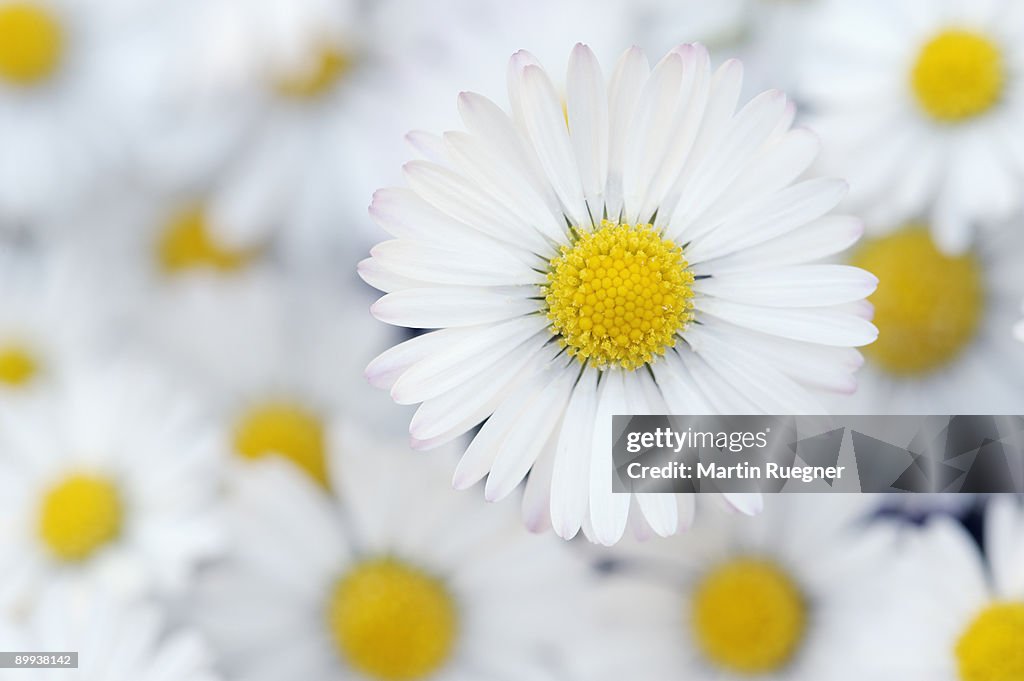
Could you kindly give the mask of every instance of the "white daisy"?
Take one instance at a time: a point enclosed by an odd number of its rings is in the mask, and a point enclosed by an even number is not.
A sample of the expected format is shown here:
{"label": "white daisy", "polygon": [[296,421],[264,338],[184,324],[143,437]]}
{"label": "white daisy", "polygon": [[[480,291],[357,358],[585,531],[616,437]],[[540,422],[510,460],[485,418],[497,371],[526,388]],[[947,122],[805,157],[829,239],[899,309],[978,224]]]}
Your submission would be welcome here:
{"label": "white daisy", "polygon": [[[814,135],[790,127],[794,110],[780,92],[766,92],[735,112],[743,68],[731,60],[712,73],[707,52],[700,45],[680,45],[651,70],[640,49],[626,51],[607,83],[591,50],[579,44],[570,58],[565,111],[546,72],[524,51],[513,56],[509,68],[510,116],[484,97],[464,92],[458,101],[468,132],[451,132],[436,140],[438,161],[414,161],[404,166],[410,189],[383,189],[375,195],[370,214],[396,239],[377,245],[359,270],[366,281],[388,293],[372,307],[379,320],[408,327],[440,329],[392,348],[370,363],[366,375],[401,404],[422,403],[410,426],[415,447],[425,449],[450,441],[487,419],[457,468],[454,485],[465,489],[487,475],[486,499],[506,497],[532,469],[527,497],[538,501],[526,514],[535,529],[552,522],[559,535],[572,538],[582,526],[590,539],[610,545],[622,537],[632,502],[643,512],[636,525],[667,536],[690,523],[692,497],[627,495],[611,493],[611,413],[821,413],[813,390],[852,391],[860,354],[852,347],[873,341],[876,335],[864,297],[874,289],[875,277],[852,267],[809,263],[855,243],[862,230],[856,218],[826,215],[846,192],[842,180],[801,177],[818,150]],[[748,512],[756,509],[760,498],[737,495],[729,497]]]}
{"label": "white daisy", "polygon": [[73,374],[45,403],[0,403],[0,609],[29,607],[42,586],[55,583],[103,585],[125,596],[146,593],[172,593],[184,587],[198,561],[213,554],[219,543],[216,495],[220,481],[219,458],[210,438],[146,365],[127,364],[122,367],[99,366]]}
{"label": "white daisy", "polygon": [[104,187],[126,152],[122,133],[142,110],[136,74],[142,62],[129,56],[132,51],[124,38],[137,28],[140,4],[102,0],[0,0],[0,147],[4,155],[0,167],[0,219],[29,223],[68,209],[71,201],[86,198],[86,191]]}
{"label": "white daisy", "polygon": [[851,199],[870,222],[886,226],[925,216],[941,249],[951,253],[963,252],[971,243],[974,223],[1003,219],[1020,211],[1019,184],[1024,177],[1024,140],[1019,123],[1024,111],[1020,73],[1024,66],[1024,53],[1018,48],[1024,35],[1024,13],[1019,3],[1005,0],[932,2],[873,0],[852,3],[833,0],[813,19],[808,31],[813,37],[803,88],[813,112],[812,126],[823,135],[829,169],[839,169],[851,182]]}
{"label": "white daisy", "polygon": [[[185,60],[183,94],[205,110],[219,111],[245,132],[211,187],[208,204],[212,226],[219,239],[238,248],[263,243],[275,234],[282,241],[286,254],[337,260],[335,253],[351,257],[354,242],[361,251],[368,239],[359,237],[366,199],[375,188],[393,179],[405,148],[399,134],[409,128],[402,123],[430,52],[415,49],[417,36],[405,36],[403,24],[381,16],[391,3],[359,3],[354,0],[264,0],[221,0],[197,3],[190,32],[183,37],[192,58]],[[420,3],[400,2],[411,13],[425,12]],[[422,27],[424,34],[445,22]]]}
{"label": "white daisy", "polygon": [[217,678],[211,671],[211,658],[204,643],[193,631],[168,628],[166,618],[154,606],[143,604],[125,605],[96,593],[88,594],[53,586],[47,591],[29,617],[23,623],[0,619],[0,638],[5,650],[43,653],[62,652],[78,652],[78,668],[20,669],[0,669],[0,681],[160,681],[168,679],[179,681],[212,681]]}
{"label": "white daisy", "polygon": [[879,329],[878,341],[864,349],[867,360],[856,394],[835,400],[834,411],[841,413],[980,414],[1016,414],[1024,412],[1024,356],[1010,333],[1019,316],[1019,302],[1024,293],[1024,274],[1018,261],[1024,242],[1017,226],[987,234],[961,255],[947,255],[938,249],[924,224],[911,224],[887,234],[863,241],[851,254],[850,263],[870,271],[880,279],[877,291],[868,299],[875,307],[874,323]]}
{"label": "white daisy", "polygon": [[[211,308],[209,319],[225,329],[214,333],[228,339],[223,350],[243,355],[232,359],[228,353],[207,353],[207,360],[192,365],[171,354],[166,357],[169,364],[195,374],[191,383],[199,400],[208,408],[222,441],[221,450],[231,453],[234,460],[244,462],[278,454],[298,465],[322,485],[328,485],[326,456],[334,444],[328,421],[332,414],[343,414],[377,431],[400,435],[401,419],[396,420],[386,395],[374,391],[367,395],[361,374],[367,362],[393,339],[393,334],[387,333],[364,312],[368,301],[351,290],[342,298],[291,282],[291,287],[267,292],[271,297],[260,310],[234,310],[228,319]],[[200,334],[209,329],[194,327],[191,332]]]}
{"label": "white daisy", "polygon": [[658,681],[685,678],[790,680],[879,678],[864,672],[877,669],[878,650],[865,657],[856,639],[867,623],[876,619],[894,593],[886,567],[893,534],[860,526],[869,507],[854,495],[823,496],[794,494],[775,497],[756,520],[709,513],[689,534],[666,541],[616,547],[618,573],[610,576],[598,598],[606,643],[584,642],[575,660],[581,678],[593,680],[631,678]]}
{"label": "white daisy", "polygon": [[0,244],[0,400],[33,397],[48,389],[77,363],[90,360],[97,354],[107,353],[116,348],[117,329],[113,324],[113,312],[101,289],[82,279],[73,262],[33,246],[5,248]]}
{"label": "white daisy", "polygon": [[1003,495],[992,500],[986,517],[985,544],[986,566],[975,542],[960,525],[946,518],[934,518],[907,549],[907,570],[901,597],[886,608],[887,617],[877,619],[873,638],[892,650],[885,674],[878,674],[873,678],[916,681],[1009,681],[1024,678],[1024,573],[1024,512],[1018,499]]}
{"label": "white daisy", "polygon": [[579,611],[578,590],[585,579],[582,567],[561,543],[525,533],[507,507],[479,507],[474,500],[444,490],[445,466],[346,430],[337,437],[343,444],[332,451],[328,467],[336,497],[331,497],[292,467],[272,458],[253,465],[234,479],[228,517],[233,546],[228,559],[200,582],[197,615],[232,677],[241,681],[267,681],[300,678],[390,679],[545,678],[546,658]]}

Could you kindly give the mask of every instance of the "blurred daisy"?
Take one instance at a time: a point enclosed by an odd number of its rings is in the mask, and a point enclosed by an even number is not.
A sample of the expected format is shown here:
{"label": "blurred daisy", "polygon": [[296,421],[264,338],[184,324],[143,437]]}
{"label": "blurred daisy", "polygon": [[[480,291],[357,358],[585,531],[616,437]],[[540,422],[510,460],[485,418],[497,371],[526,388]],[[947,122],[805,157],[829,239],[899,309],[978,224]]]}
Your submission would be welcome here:
{"label": "blurred daisy", "polygon": [[881,641],[892,651],[886,662],[887,674],[874,677],[919,681],[1008,681],[1024,678],[1024,573],[1024,512],[1018,500],[1010,496],[995,497],[990,504],[986,519],[985,544],[986,566],[977,546],[960,524],[945,518],[933,519],[908,548],[908,570],[901,597],[887,605],[887,617],[876,620],[873,639]]}
{"label": "blurred daisy", "polygon": [[988,235],[959,256],[942,253],[923,224],[912,224],[861,243],[851,256],[851,264],[868,270],[879,278],[878,290],[869,298],[875,309],[874,322],[880,331],[878,341],[864,349],[868,363],[860,377],[860,387],[855,395],[835,400],[835,411],[840,413],[995,414],[1016,414],[1024,411],[1024,358],[1010,332],[1019,315],[1019,303],[1024,291],[1024,276],[1017,257],[1024,245],[1017,229],[1003,229]]}
{"label": "blurred daisy", "polygon": [[109,351],[115,344],[112,311],[98,289],[82,279],[71,262],[52,253],[42,254],[33,249],[18,253],[0,252],[0,400],[35,396],[49,388],[78,362]]}
{"label": "blurred daisy", "polygon": [[[293,281],[288,289],[267,292],[273,296],[265,310],[266,316],[234,314],[227,320],[225,333],[234,337],[234,350],[245,355],[243,361],[209,362],[189,368],[196,373],[191,385],[202,386],[201,398],[210,408],[224,442],[222,449],[233,453],[238,461],[250,461],[273,455],[281,456],[300,467],[321,485],[329,486],[326,456],[334,444],[328,422],[332,415],[342,414],[378,431],[398,433],[399,426],[384,394],[366,394],[361,377],[363,367],[392,337],[363,312],[368,302],[353,292],[341,299],[318,292],[317,287],[299,286]],[[177,366],[172,356],[167,361]],[[338,347],[346,350],[339,356]]]}
{"label": "blurred daisy", "polygon": [[197,4],[190,34],[185,37],[193,58],[185,60],[185,77],[192,86],[184,95],[217,102],[246,134],[214,183],[209,199],[210,223],[218,239],[236,248],[260,245],[276,234],[286,255],[306,255],[324,259],[351,256],[354,237],[363,218],[366,198],[380,183],[392,180],[405,148],[399,136],[406,130],[401,121],[427,61],[415,46],[416,36],[405,36],[403,26],[414,23],[407,14],[398,24],[381,18],[384,4],[400,4],[409,15],[435,13],[440,9],[412,2],[384,3],[314,0],[218,0]]}
{"label": "blurred daisy", "polygon": [[507,508],[477,506],[472,499],[443,490],[444,467],[347,431],[341,436],[344,446],[332,450],[328,469],[338,498],[333,498],[293,468],[273,458],[254,465],[237,477],[229,503],[230,536],[236,541],[228,559],[200,582],[197,615],[233,678],[243,681],[306,678],[387,679],[544,678],[545,659],[578,610],[577,591],[585,575],[562,544],[524,533]]}
{"label": "blurred daisy", "polygon": [[169,630],[165,619],[155,607],[147,605],[123,605],[110,598],[55,587],[48,590],[30,616],[18,623],[0,618],[0,638],[8,651],[44,652],[78,651],[78,669],[58,668],[27,670],[0,669],[0,681],[112,681],[117,678],[134,681],[159,681],[169,679],[180,681],[212,681],[217,678],[211,671],[211,659],[205,646],[195,633],[183,630]]}
{"label": "blurred daisy", "polygon": [[45,216],[69,210],[71,201],[82,198],[108,178],[125,151],[120,134],[131,117],[141,111],[133,81],[142,61],[128,57],[131,51],[122,37],[131,34],[131,15],[139,13],[137,3],[84,0],[0,0],[0,149],[4,150],[0,167],[0,219],[32,223]]}
{"label": "blurred daisy", "polygon": [[213,554],[220,543],[215,504],[219,482],[217,452],[182,404],[175,401],[145,366],[127,366],[79,372],[45,403],[0,403],[0,607],[29,607],[40,588],[48,584],[102,585],[127,596],[144,593],[167,593],[182,589],[198,561]]}
{"label": "blurred daisy", "polygon": [[592,680],[630,678],[660,681],[683,678],[746,679],[846,679],[879,678],[867,672],[886,660],[877,649],[866,655],[856,640],[867,622],[875,622],[894,594],[886,570],[890,533],[875,533],[857,525],[870,508],[854,495],[819,496],[794,494],[775,497],[758,519],[709,514],[688,534],[666,541],[618,547],[619,576],[610,577],[599,600],[608,643],[583,642],[582,653],[573,657],[581,677]]}
{"label": "blurred daisy", "polygon": [[851,197],[870,222],[886,226],[925,216],[941,250],[958,254],[970,247],[974,223],[1000,220],[1020,211],[1019,185],[1024,176],[1024,142],[1019,123],[1023,113],[1019,75],[1024,65],[1024,55],[1018,47],[1024,34],[1024,7],[1013,1],[976,2],[961,0],[939,3],[873,0],[855,3],[832,1],[816,16],[808,32],[813,38],[813,59],[807,59],[804,90],[814,111],[813,125],[822,135],[830,155],[825,159],[830,169],[840,169],[851,181]]}
{"label": "blurred daisy", "polygon": [[[436,161],[415,161],[404,166],[410,189],[383,189],[375,195],[370,214],[396,239],[379,244],[359,267],[366,282],[388,293],[371,308],[379,320],[406,327],[440,329],[395,347],[371,362],[366,375],[401,404],[422,403],[409,428],[416,447],[426,449],[452,440],[486,419],[455,472],[455,487],[466,488],[487,476],[487,500],[505,498],[532,469],[527,495],[542,502],[526,512],[531,528],[553,527],[567,539],[583,528],[590,539],[610,545],[623,536],[631,504],[640,506],[636,525],[666,536],[689,524],[694,504],[690,496],[611,494],[611,415],[646,413],[821,413],[815,390],[852,392],[860,355],[854,348],[876,338],[864,297],[874,289],[875,277],[853,267],[809,263],[849,247],[862,233],[857,219],[827,215],[845,193],[844,182],[828,179],[799,179],[818,152],[814,135],[790,127],[794,110],[780,92],[766,92],[735,112],[743,73],[733,60],[712,73],[707,52],[700,46],[680,45],[651,70],[642,51],[632,48],[622,57],[607,84],[591,51],[580,44],[570,56],[565,110],[546,72],[524,51],[513,56],[509,68],[510,116],[484,97],[464,92],[459,107],[469,132],[451,132],[435,140]],[[732,494],[736,506],[755,513],[761,498]]]}

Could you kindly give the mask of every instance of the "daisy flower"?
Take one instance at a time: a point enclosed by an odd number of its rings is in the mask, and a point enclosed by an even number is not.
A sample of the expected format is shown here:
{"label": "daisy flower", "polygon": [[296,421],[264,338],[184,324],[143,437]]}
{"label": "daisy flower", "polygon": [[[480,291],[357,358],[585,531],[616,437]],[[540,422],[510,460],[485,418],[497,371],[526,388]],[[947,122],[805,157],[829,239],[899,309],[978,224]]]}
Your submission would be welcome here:
{"label": "daisy flower", "polygon": [[115,679],[130,679],[134,681],[158,681],[171,678],[180,681],[212,681],[217,678],[211,671],[211,658],[205,645],[194,631],[169,628],[164,616],[153,606],[145,604],[119,604],[117,600],[52,586],[42,597],[39,604],[24,621],[0,620],[0,637],[6,650],[32,652],[78,652],[78,669],[57,668],[28,670],[20,669],[0,669],[0,681],[111,681]]}
{"label": "daisy flower", "polygon": [[[515,53],[508,68],[511,114],[472,92],[458,96],[467,132],[450,132],[435,140],[435,160],[416,160],[404,166],[410,188],[383,189],[375,194],[370,215],[396,239],[377,245],[358,268],[365,281],[387,293],[371,309],[382,322],[437,330],[387,350],[369,365],[366,375],[401,404],[422,403],[409,426],[415,448],[426,449],[450,441],[486,420],[456,469],[454,485],[465,489],[488,475],[485,498],[505,498],[532,469],[527,495],[538,504],[525,510],[528,525],[572,538],[582,526],[589,539],[614,544],[626,529],[631,504],[640,506],[635,526],[665,536],[688,525],[694,501],[687,495],[612,495],[611,415],[649,413],[822,413],[815,391],[853,391],[860,354],[852,347],[872,342],[876,335],[864,297],[874,289],[875,277],[854,267],[811,263],[855,243],[862,228],[854,218],[828,214],[846,192],[842,180],[802,177],[819,148],[813,134],[791,127],[793,108],[780,92],[766,92],[735,111],[743,76],[740,63],[730,60],[713,72],[702,46],[681,45],[651,69],[641,49],[626,51],[607,82],[592,52],[581,44],[573,50],[567,73],[565,108],[545,70],[526,52]],[[736,494],[729,497],[746,512],[756,511],[760,498]]]}
{"label": "daisy flower", "polygon": [[578,610],[577,592],[586,575],[563,544],[525,533],[505,507],[479,507],[472,499],[443,490],[444,466],[347,430],[336,439],[345,444],[332,450],[328,468],[336,498],[277,458],[258,462],[236,476],[228,504],[229,536],[234,539],[228,558],[200,581],[195,614],[233,678],[243,681],[307,678],[383,679],[546,678],[545,659]]}
{"label": "daisy flower", "polygon": [[1017,259],[1024,245],[1018,229],[994,230],[958,256],[942,252],[925,224],[911,223],[901,228],[863,241],[851,254],[849,264],[864,268],[879,277],[879,288],[869,299],[875,310],[874,322],[880,331],[878,341],[864,349],[867,363],[860,376],[860,386],[856,394],[835,400],[833,407],[838,413],[983,414],[1016,414],[1024,411],[1024,358],[1010,332],[1019,316],[1019,303],[1024,291],[1024,276]]}
{"label": "daisy flower", "polygon": [[185,586],[197,562],[215,553],[219,543],[216,497],[219,483],[218,458],[212,441],[146,366],[84,368],[62,383],[61,390],[43,402],[0,403],[0,609],[30,607],[42,586],[56,583],[107,588],[119,594],[173,593]]}
{"label": "daisy flower", "polygon": [[886,607],[887,617],[878,619],[875,635],[895,652],[887,662],[887,674],[877,674],[874,678],[906,679],[912,681],[1008,681],[1024,678],[1024,574],[1024,510],[1016,498],[1007,495],[994,498],[986,514],[985,545],[986,565],[977,546],[961,525],[946,518],[934,518],[907,549],[907,575],[901,596]]}
{"label": "daisy flower", "polygon": [[878,678],[866,672],[862,659],[879,658],[877,650],[865,657],[854,639],[868,621],[874,621],[894,594],[885,565],[892,534],[859,526],[870,507],[854,495],[825,496],[793,494],[775,497],[757,519],[709,513],[690,533],[667,541],[615,547],[619,572],[609,578],[597,599],[608,644],[595,646],[593,639],[574,658],[581,679],[641,678],[650,681],[688,678],[789,680]]}
{"label": "daisy flower", "polygon": [[1019,3],[1003,0],[982,3],[965,0],[938,3],[874,0],[854,3],[835,1],[826,4],[810,23],[813,58],[807,60],[802,88],[813,111],[811,125],[824,137],[827,167],[840,169],[851,182],[851,200],[869,221],[883,226],[898,225],[910,219],[925,218],[941,250],[959,254],[970,246],[975,223],[1001,220],[1020,211],[1019,185],[1024,176],[1024,137],[1019,132],[1024,103],[1019,75],[1024,67],[1024,55],[1018,47],[1024,34],[1024,13]]}
{"label": "daisy flower", "polygon": [[[206,405],[222,439],[222,450],[232,453],[234,461],[247,462],[271,455],[281,456],[297,465],[321,485],[328,486],[327,454],[335,443],[329,423],[332,414],[342,414],[378,431],[400,435],[386,396],[353,389],[363,385],[360,378],[363,367],[392,338],[361,311],[367,301],[353,292],[341,300],[310,287],[297,287],[293,281],[290,289],[267,292],[274,296],[259,314],[233,313],[223,334],[230,339],[226,346],[245,356],[233,361],[224,361],[226,354],[207,353],[212,361],[190,365],[168,354],[167,362],[195,375],[189,383],[197,388],[197,397]],[[338,347],[347,348],[343,358],[338,356]]]}
{"label": "daisy flower", "polygon": [[252,247],[278,236],[287,255],[321,257],[330,252],[351,258],[355,229],[338,230],[336,225],[364,223],[365,196],[395,175],[404,149],[399,133],[408,128],[402,122],[430,51],[416,46],[437,25],[423,26],[423,36],[405,35],[404,22],[389,21],[381,16],[390,4],[399,4],[410,14],[427,13],[421,3],[359,3],[354,0],[260,0],[221,0],[196,3],[190,29],[182,38],[192,55],[178,71],[179,87],[188,104],[209,111],[219,111],[244,132],[212,186],[207,206],[216,238],[234,247]]}
{"label": "daisy flower", "polygon": [[130,32],[138,7],[132,3],[91,0],[0,0],[0,149],[4,150],[0,171],[0,219],[29,224],[68,208],[69,202],[82,199],[116,168],[126,151],[120,133],[143,108],[134,72],[141,62],[130,57],[131,48],[122,37]]}

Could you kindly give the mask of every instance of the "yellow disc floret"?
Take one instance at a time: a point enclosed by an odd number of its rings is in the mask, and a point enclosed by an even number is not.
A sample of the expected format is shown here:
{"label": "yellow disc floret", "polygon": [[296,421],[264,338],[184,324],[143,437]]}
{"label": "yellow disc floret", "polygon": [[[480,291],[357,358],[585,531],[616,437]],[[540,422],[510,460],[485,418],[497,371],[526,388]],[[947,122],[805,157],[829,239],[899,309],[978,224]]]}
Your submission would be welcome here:
{"label": "yellow disc floret", "polygon": [[328,610],[329,632],[342,658],[358,672],[383,681],[413,680],[428,677],[441,668],[451,655],[458,634],[458,618],[455,603],[445,585],[436,578],[401,562],[386,558],[366,561],[358,565],[338,582],[331,597]]}
{"label": "yellow disc floret", "polygon": [[322,485],[328,485],[326,462],[326,438],[322,421],[317,415],[301,405],[285,401],[273,401],[255,405],[244,413],[235,428],[234,443],[236,452],[245,459],[255,459],[270,455],[279,455],[294,463]]}
{"label": "yellow disc floret", "polygon": [[0,386],[7,386],[13,388],[25,386],[37,376],[40,369],[38,361],[30,350],[20,345],[0,345]]}
{"label": "yellow disc floret", "polygon": [[572,245],[562,247],[561,254],[550,262],[545,298],[552,331],[558,335],[570,355],[599,368],[616,366],[631,370],[651,362],[675,344],[677,334],[692,320],[693,276],[679,246],[662,236],[649,224],[634,225],[613,223],[605,220],[597,230],[579,232]]}
{"label": "yellow disc floret", "polygon": [[45,495],[41,504],[38,519],[38,532],[43,543],[54,556],[64,561],[79,561],[87,559],[96,551],[118,537],[122,528],[123,508],[119,493],[114,483],[105,477],[88,474],[76,473],[67,477],[52,487]]}
{"label": "yellow disc floret", "polygon": [[977,617],[960,637],[955,649],[961,681],[1019,681],[1024,678],[1024,602],[1014,603],[997,603],[987,608]]}
{"label": "yellow disc floret", "polygon": [[707,574],[694,593],[690,616],[696,644],[708,661],[732,673],[757,674],[776,672],[786,666],[793,658],[804,639],[807,625],[807,606],[803,595],[788,574],[771,561],[752,558],[741,558],[724,563]]}
{"label": "yellow disc floret", "polygon": [[921,108],[934,119],[950,123],[959,122],[983,113],[996,104],[1004,91],[1006,74],[1000,49],[992,40],[983,35],[966,30],[950,29],[937,35],[924,45],[912,70],[911,77],[912,90]]}
{"label": "yellow disc floret", "polygon": [[205,214],[201,207],[193,206],[175,215],[167,225],[158,244],[157,257],[162,269],[169,274],[178,274],[186,271],[203,269],[226,273],[237,271],[249,264],[257,256],[254,250],[234,249],[218,243],[209,228]]}
{"label": "yellow disc floret", "polygon": [[0,3],[0,79],[17,86],[31,86],[46,80],[57,70],[63,53],[63,35],[60,25],[46,8],[28,2]]}
{"label": "yellow disc floret", "polygon": [[279,93],[287,97],[298,99],[315,99],[330,91],[341,78],[353,68],[355,62],[350,55],[336,48],[328,47],[317,52],[307,65],[299,71],[285,75],[277,79],[276,86]]}
{"label": "yellow disc floret", "polygon": [[879,330],[878,340],[864,351],[884,369],[893,374],[904,376],[922,375],[946,366],[968,346],[977,333],[983,310],[985,298],[981,265],[972,253],[952,257],[939,251],[924,227],[912,226],[896,233],[867,242],[854,256],[853,264],[874,273],[879,279],[878,289],[869,299],[875,309],[874,323]]}

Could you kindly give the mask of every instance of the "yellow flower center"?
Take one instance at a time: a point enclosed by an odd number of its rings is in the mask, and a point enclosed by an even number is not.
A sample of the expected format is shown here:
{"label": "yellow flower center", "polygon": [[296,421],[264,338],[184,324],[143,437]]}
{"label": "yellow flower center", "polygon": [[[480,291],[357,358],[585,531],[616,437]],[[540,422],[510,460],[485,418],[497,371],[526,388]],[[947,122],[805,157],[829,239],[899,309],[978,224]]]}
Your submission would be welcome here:
{"label": "yellow flower center", "polygon": [[54,556],[65,561],[79,561],[87,559],[97,550],[117,538],[121,530],[123,518],[123,508],[119,492],[112,481],[104,477],[86,474],[74,474],[67,477],[51,488],[44,496],[38,516],[38,530],[40,538]]}
{"label": "yellow flower center", "polygon": [[966,630],[957,643],[956,653],[961,681],[1019,681],[1024,678],[1024,602],[1018,603],[1000,603],[992,605],[981,613]]}
{"label": "yellow flower center", "polygon": [[974,255],[947,256],[937,249],[925,228],[912,226],[896,233],[867,242],[854,256],[853,264],[872,272],[879,278],[878,288],[870,298],[875,308],[874,322],[879,330],[879,339],[864,350],[887,372],[902,376],[922,375],[947,365],[967,347],[978,331],[984,306],[984,291],[981,265]]}
{"label": "yellow flower center", "polygon": [[741,558],[722,564],[708,574],[697,588],[692,603],[691,621],[697,645],[708,660],[730,672],[742,674],[771,673],[782,669],[791,661],[804,639],[807,626],[807,604],[799,589],[787,574],[772,562],[753,558]]}
{"label": "yellow flower center", "polygon": [[276,401],[259,404],[249,409],[236,425],[234,436],[235,451],[245,459],[256,459],[270,455],[279,455],[295,464],[323,486],[328,486],[326,462],[326,438],[322,421],[319,417],[300,405],[288,402]]}
{"label": "yellow flower center", "polygon": [[29,349],[18,345],[11,345],[7,346],[0,346],[0,384],[14,388],[25,386],[37,376],[40,370],[38,361]]}
{"label": "yellow flower center", "polygon": [[167,225],[157,246],[157,260],[167,274],[178,274],[191,270],[206,269],[224,273],[236,272],[249,264],[259,253],[254,249],[233,249],[218,243],[210,231],[202,208],[195,206],[181,212],[173,217]]}
{"label": "yellow flower center", "polygon": [[392,559],[385,558],[366,561],[358,565],[337,583],[329,602],[328,621],[330,634],[341,656],[358,672],[382,681],[422,679],[438,671],[451,656],[458,635],[458,616],[453,598],[441,581],[419,570]]}
{"label": "yellow flower center", "polygon": [[998,46],[989,38],[970,31],[951,29],[942,32],[926,43],[919,54],[911,74],[911,86],[921,108],[936,120],[949,123],[956,123],[983,113],[997,103],[1004,89],[1006,77],[1002,56]]}
{"label": "yellow flower center", "polygon": [[677,334],[692,320],[693,276],[679,246],[661,236],[650,224],[619,224],[604,220],[598,230],[579,232],[571,245],[562,247],[561,254],[550,262],[545,297],[552,332],[559,335],[569,354],[600,368],[616,366],[631,370],[651,362],[675,344]]}
{"label": "yellow flower center", "polygon": [[283,96],[295,99],[306,100],[319,98],[328,92],[353,68],[355,61],[352,56],[336,48],[326,46],[318,52],[303,69],[293,73],[286,74],[277,79],[275,85],[278,92]]}
{"label": "yellow flower center", "polygon": [[63,35],[60,25],[47,9],[31,3],[14,2],[0,5],[0,79],[18,86],[31,86],[45,80],[54,73],[60,63],[63,52]]}

